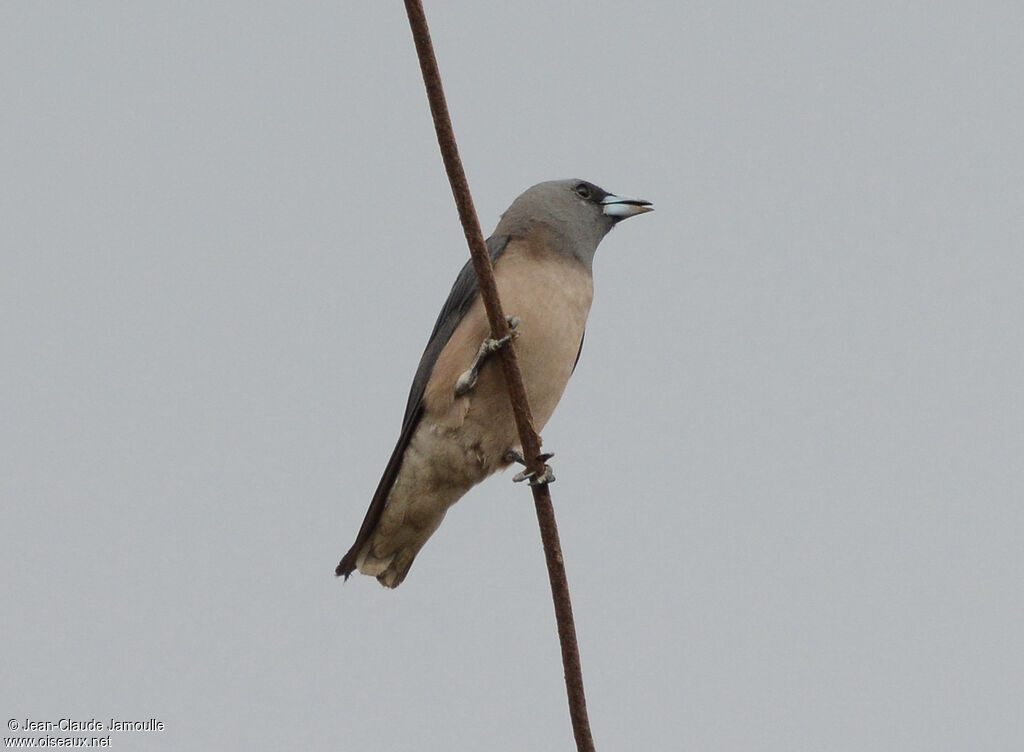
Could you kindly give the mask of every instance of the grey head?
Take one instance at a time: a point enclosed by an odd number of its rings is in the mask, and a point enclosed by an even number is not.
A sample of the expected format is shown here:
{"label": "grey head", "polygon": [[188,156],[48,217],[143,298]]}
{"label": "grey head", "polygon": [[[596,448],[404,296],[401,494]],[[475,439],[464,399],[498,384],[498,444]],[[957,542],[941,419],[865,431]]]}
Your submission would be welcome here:
{"label": "grey head", "polygon": [[588,181],[576,179],[567,179],[539,183],[524,191],[504,213],[493,235],[512,238],[533,238],[541,241],[558,253],[577,258],[588,270],[592,268],[593,257],[599,243],[615,224],[623,219],[654,210],[649,201],[614,195]]}

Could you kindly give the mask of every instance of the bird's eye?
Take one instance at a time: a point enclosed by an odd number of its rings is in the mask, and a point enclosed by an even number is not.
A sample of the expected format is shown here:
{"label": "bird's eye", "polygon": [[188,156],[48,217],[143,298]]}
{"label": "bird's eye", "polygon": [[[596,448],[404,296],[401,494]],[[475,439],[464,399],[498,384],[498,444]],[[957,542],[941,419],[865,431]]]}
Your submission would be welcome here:
{"label": "bird's eye", "polygon": [[574,189],[577,195],[584,199],[589,199],[591,195],[590,188],[584,183],[580,183]]}

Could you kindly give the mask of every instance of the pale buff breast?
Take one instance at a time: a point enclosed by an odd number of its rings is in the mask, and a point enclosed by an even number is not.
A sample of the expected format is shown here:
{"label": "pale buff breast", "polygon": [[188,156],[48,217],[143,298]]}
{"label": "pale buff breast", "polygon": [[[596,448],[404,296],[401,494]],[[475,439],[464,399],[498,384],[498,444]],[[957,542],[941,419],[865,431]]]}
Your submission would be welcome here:
{"label": "pale buff breast", "polygon": [[[541,430],[551,416],[566,387],[578,354],[593,295],[592,275],[576,261],[536,251],[527,241],[512,241],[495,267],[495,277],[505,314],[520,317],[515,348],[537,430]],[[498,354],[491,357],[481,371],[476,387],[465,397],[454,397],[455,380],[468,368],[483,338],[490,334],[482,301],[477,299],[439,357],[424,397],[425,411],[423,419],[432,432],[444,433],[454,439],[460,449],[471,454],[483,477],[505,465],[502,458],[508,449],[519,444]],[[466,454],[451,458],[456,465],[465,461]]]}

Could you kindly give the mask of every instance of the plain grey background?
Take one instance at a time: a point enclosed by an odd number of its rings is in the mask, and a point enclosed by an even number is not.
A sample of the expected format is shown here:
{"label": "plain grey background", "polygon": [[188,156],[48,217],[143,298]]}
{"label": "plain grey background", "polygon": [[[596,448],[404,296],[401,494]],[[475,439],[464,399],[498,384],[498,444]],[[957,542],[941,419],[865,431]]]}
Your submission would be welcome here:
{"label": "plain grey background", "polygon": [[[457,133],[485,233],[520,190],[542,180],[576,176],[655,203],[657,212],[623,223],[603,243],[596,260],[596,295],[581,363],[544,437],[559,478],[553,490],[573,594],[594,734],[601,750],[1018,750],[1023,748],[1024,316],[1024,12],[1020,3],[536,3],[433,2],[426,4]],[[0,707],[5,719],[160,718],[165,731],[114,734],[115,749],[551,750],[572,748],[550,598],[530,494],[504,474],[473,490],[450,514],[397,592],[364,578],[336,582],[331,571],[352,540],[397,434],[411,377],[438,309],[467,254],[437,149],[401,3],[31,3],[1,7],[0,434],[4,566]]]}

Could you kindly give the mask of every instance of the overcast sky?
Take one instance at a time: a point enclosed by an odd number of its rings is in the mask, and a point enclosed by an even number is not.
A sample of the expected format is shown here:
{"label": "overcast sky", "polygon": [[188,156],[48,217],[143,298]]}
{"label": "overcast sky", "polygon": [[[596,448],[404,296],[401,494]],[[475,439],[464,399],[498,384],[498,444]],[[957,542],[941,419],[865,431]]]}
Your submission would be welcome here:
{"label": "overcast sky", "polygon": [[[543,437],[559,480],[552,488],[570,578],[595,741],[601,750],[966,751],[1024,749],[1024,510],[1024,7],[1019,3],[894,3],[445,2],[426,3],[459,143],[485,233],[520,191],[541,180],[575,176],[655,203],[656,212],[623,223],[602,243],[595,262],[596,292],[581,363]],[[467,253],[437,149],[406,19],[400,3],[26,3],[0,8],[0,492],[3,502],[3,719],[160,719],[163,731],[113,732],[113,749],[558,750],[573,748],[553,615],[531,496],[506,473],[486,481],[454,507],[398,591],[384,591],[372,578],[334,579],[397,437],[409,385],[432,323]]]}

